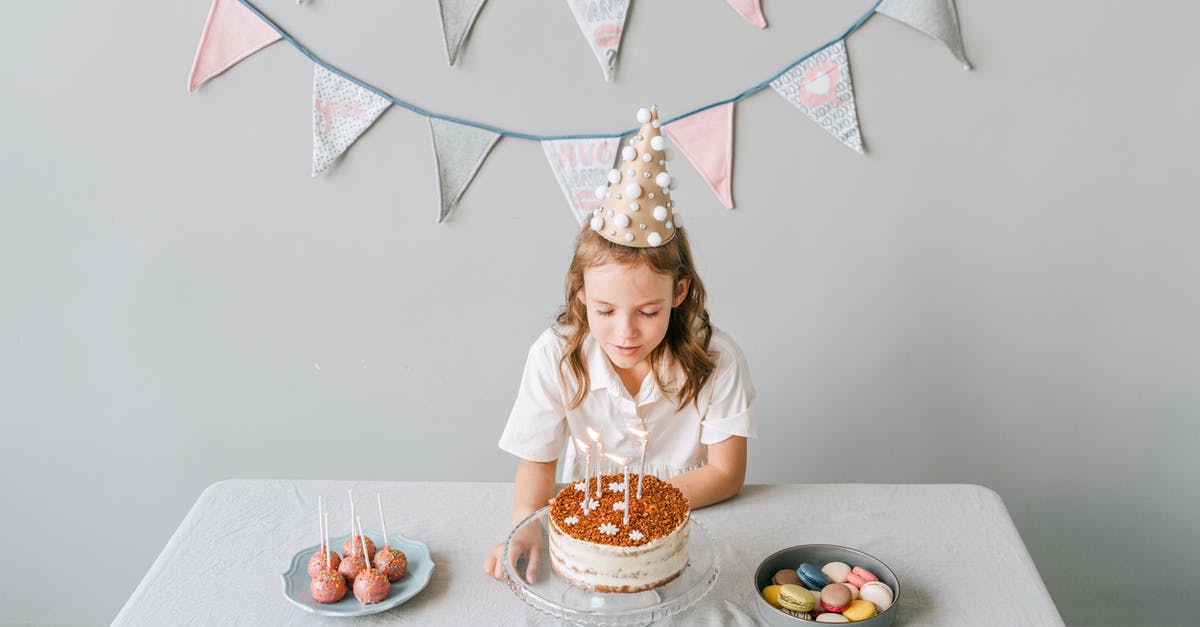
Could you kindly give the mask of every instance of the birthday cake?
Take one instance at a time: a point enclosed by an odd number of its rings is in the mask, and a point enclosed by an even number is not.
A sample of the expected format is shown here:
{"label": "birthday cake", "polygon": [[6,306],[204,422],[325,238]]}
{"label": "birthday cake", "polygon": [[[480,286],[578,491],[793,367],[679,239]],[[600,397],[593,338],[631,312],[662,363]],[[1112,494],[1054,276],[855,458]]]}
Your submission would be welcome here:
{"label": "birthday cake", "polygon": [[629,474],[627,499],[623,474],[609,474],[601,477],[601,494],[597,498],[596,479],[569,485],[557,494],[550,510],[549,552],[553,569],[571,585],[593,591],[629,593],[645,591],[664,585],[679,576],[688,561],[688,525],[691,507],[678,488],[651,475],[644,475],[641,496],[637,497],[638,474]]}

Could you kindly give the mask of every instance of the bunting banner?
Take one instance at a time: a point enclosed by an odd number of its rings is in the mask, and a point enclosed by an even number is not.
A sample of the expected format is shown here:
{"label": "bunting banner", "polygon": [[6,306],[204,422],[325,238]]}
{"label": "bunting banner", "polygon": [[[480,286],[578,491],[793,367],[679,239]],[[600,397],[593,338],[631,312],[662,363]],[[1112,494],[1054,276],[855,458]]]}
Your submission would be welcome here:
{"label": "bunting banner", "polygon": [[439,13],[448,60],[450,65],[454,65],[460,49],[463,45],[483,5],[486,0],[439,0]]}
{"label": "bunting banner", "polygon": [[721,203],[728,209],[734,208],[731,192],[733,152],[733,125],[734,103],[730,102],[704,110],[663,126],[664,131],[710,187]]}
{"label": "bunting banner", "polygon": [[312,176],[315,177],[325,171],[391,104],[389,100],[328,70],[320,64],[314,64],[313,87],[313,139]]}
{"label": "bunting banner", "polygon": [[761,0],[725,0],[744,20],[760,29],[768,27],[761,7]]}
{"label": "bunting banner", "polygon": [[621,141],[620,137],[608,138],[570,139],[541,141],[543,149],[552,171],[577,221],[581,225],[590,219],[592,211],[600,206],[601,201],[595,193],[597,188],[608,184],[608,173],[617,161],[617,150]]}
{"label": "bunting banner", "polygon": [[606,81],[611,81],[615,70],[618,53],[622,37],[630,0],[567,0],[569,6],[583,35],[587,40],[597,60],[601,65]]}
{"label": "bunting banner", "polygon": [[429,118],[433,146],[438,176],[440,205],[439,224],[447,219],[493,147],[501,136],[497,133],[436,118]]}
{"label": "bunting banner", "polygon": [[959,62],[963,64],[964,69],[972,69],[965,55],[956,8],[953,0],[882,0],[877,6],[876,11],[912,27],[942,42]]}
{"label": "bunting banner", "polygon": [[[501,137],[510,137],[539,142],[577,223],[585,223],[600,203],[597,193],[618,171],[612,170],[622,152],[635,149],[621,146],[624,138],[637,135],[637,128],[613,132],[542,135],[508,130],[427,110],[393,96],[321,60],[247,0],[214,0],[202,33],[200,45],[188,79],[190,91],[265,46],[282,38],[314,63],[312,106],[312,177],[325,172],[392,104],[428,119],[439,191],[439,224],[450,217]],[[736,103],[769,87],[842,143],[861,154],[863,148],[845,40],[876,14],[884,14],[940,39],[965,65],[958,19],[953,0],[878,0],[842,33],[755,85],[739,87],[735,95],[661,121],[660,127],[699,174],[725,208],[733,209],[732,182],[734,116]],[[630,0],[568,0],[568,5],[605,70],[606,79],[612,77]],[[439,0],[448,57],[453,64],[485,0]],[[730,5],[754,25],[764,24],[759,0],[726,0]],[[676,182],[664,178],[663,194],[671,194]],[[664,146],[664,162],[671,159],[670,149]]]}
{"label": "bunting banner", "polygon": [[863,153],[863,146],[856,113],[847,54],[844,41],[840,40],[821,50],[771,82],[771,87],[782,97],[804,113],[820,126],[858,153]]}
{"label": "bunting banner", "polygon": [[214,0],[208,15],[188,79],[188,91],[192,92],[200,85],[270,44],[282,38],[280,34],[238,0]]}

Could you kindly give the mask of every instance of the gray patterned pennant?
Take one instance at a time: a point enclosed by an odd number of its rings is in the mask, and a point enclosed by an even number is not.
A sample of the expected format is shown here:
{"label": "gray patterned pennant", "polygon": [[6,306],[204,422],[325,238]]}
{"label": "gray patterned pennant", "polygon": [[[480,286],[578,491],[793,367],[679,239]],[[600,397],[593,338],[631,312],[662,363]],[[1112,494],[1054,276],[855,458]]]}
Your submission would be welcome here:
{"label": "gray patterned pennant", "polygon": [[815,122],[856,152],[863,153],[863,146],[857,118],[846,48],[842,39],[816,53],[772,82],[771,85],[779,95],[802,111]]}
{"label": "gray patterned pennant", "polygon": [[391,105],[390,101],[380,95],[329,71],[319,64],[314,64],[313,101],[313,155],[312,176],[315,177],[324,171]]}

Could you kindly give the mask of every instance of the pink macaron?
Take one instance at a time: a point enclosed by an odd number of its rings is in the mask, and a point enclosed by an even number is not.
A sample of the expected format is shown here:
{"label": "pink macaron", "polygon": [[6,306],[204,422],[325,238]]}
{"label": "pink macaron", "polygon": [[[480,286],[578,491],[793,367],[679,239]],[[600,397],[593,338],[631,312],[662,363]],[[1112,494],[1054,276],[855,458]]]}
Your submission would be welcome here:
{"label": "pink macaron", "polygon": [[870,581],[878,581],[878,578],[871,572],[863,568],[855,566],[847,576],[846,581],[857,588],[861,589],[864,584]]}

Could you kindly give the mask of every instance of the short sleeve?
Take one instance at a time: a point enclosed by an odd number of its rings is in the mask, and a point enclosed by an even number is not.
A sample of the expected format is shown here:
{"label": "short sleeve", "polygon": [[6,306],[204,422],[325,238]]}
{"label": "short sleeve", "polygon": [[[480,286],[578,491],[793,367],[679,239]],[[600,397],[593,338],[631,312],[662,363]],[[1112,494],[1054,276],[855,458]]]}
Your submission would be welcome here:
{"label": "short sleeve", "polygon": [[498,444],[500,448],[523,459],[540,462],[552,461],[557,459],[565,444],[567,433],[565,410],[558,373],[557,337],[551,329],[543,333],[529,350],[516,400]]}
{"label": "short sleeve", "polygon": [[705,445],[715,444],[732,436],[739,436],[752,438],[757,436],[755,411],[756,393],[750,379],[749,368],[741,349],[726,335],[718,331],[714,335],[711,347],[718,352],[715,374],[708,385],[708,402],[702,422],[701,443]]}

